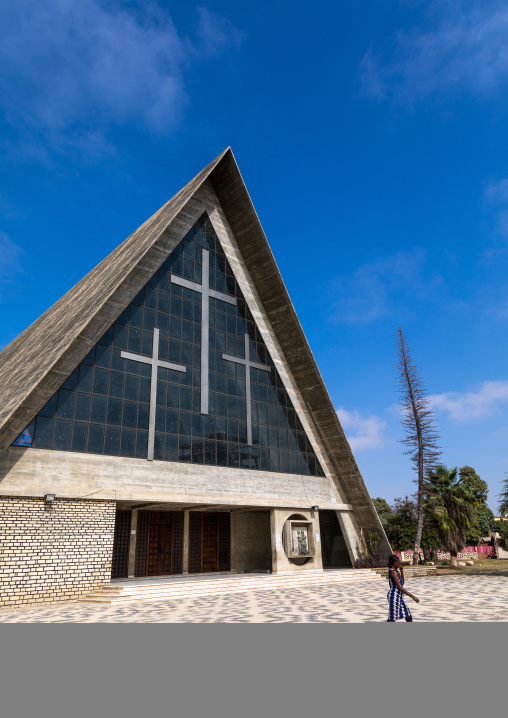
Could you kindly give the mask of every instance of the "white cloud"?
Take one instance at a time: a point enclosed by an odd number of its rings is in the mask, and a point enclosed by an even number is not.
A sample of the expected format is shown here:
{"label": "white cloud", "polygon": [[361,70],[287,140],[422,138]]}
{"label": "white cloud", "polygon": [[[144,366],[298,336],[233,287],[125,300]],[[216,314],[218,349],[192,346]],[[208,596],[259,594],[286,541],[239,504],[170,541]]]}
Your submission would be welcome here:
{"label": "white cloud", "polygon": [[386,421],[375,415],[370,415],[366,416],[357,411],[350,412],[341,407],[337,409],[337,414],[353,451],[366,450],[380,448],[386,444],[386,440],[383,434],[386,427]]}
{"label": "white cloud", "polygon": [[244,37],[243,33],[233,26],[229,19],[222,17],[202,6],[198,8],[199,19],[198,30],[198,35],[201,41],[203,50],[208,56],[215,56],[219,54],[226,48],[232,45],[238,47],[241,43]]}
{"label": "white cloud", "polygon": [[10,240],[5,234],[0,232],[0,301],[2,296],[2,289],[9,284],[11,284],[15,275],[22,271],[21,260],[22,249]]}
{"label": "white cloud", "polygon": [[350,273],[336,277],[329,285],[331,311],[330,316],[337,321],[356,324],[368,324],[398,311],[406,311],[409,297],[411,302],[428,300],[435,301],[438,287],[442,287],[443,281],[441,277],[426,270],[426,254],[421,248],[414,248],[407,251],[401,251],[389,257],[365,264]]}
{"label": "white cloud", "polygon": [[63,144],[96,149],[98,141],[111,124],[141,127],[155,133],[166,133],[180,121],[188,99],[184,74],[196,64],[240,43],[240,35],[230,22],[203,8],[198,9],[196,40],[180,35],[167,11],[154,2],[143,4],[137,7],[114,0],[8,0],[0,5],[0,101],[8,121],[16,127],[31,131],[35,138],[57,148]]}
{"label": "white cloud", "polygon": [[496,413],[500,404],[508,402],[508,380],[499,380],[497,381],[485,381],[478,391],[464,392],[448,392],[429,396],[432,408],[436,411],[446,412],[451,419],[464,422],[473,419],[485,418]]}
{"label": "white cloud", "polygon": [[497,181],[493,181],[488,184],[484,192],[484,198],[489,202],[495,204],[508,204],[508,179],[504,179]]}
{"label": "white cloud", "polygon": [[447,94],[466,91],[482,97],[491,96],[508,83],[508,5],[500,0],[435,0],[426,4],[426,14],[420,27],[415,27],[411,32],[399,33],[395,39],[393,52],[390,57],[379,55],[371,47],[364,57],[360,66],[362,86],[366,95],[378,99],[388,96],[406,102],[436,94]]}

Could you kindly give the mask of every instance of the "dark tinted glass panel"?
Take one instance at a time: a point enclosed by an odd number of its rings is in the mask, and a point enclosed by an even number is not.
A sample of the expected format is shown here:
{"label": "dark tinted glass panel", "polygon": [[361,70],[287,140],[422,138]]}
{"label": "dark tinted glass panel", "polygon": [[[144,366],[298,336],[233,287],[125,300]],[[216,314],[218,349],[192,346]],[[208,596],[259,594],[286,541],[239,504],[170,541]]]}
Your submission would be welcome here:
{"label": "dark tinted glass panel", "polygon": [[133,457],[135,453],[136,432],[128,429],[123,429],[121,435],[121,450],[120,452],[121,456],[129,457]]}
{"label": "dark tinted glass panel", "polygon": [[77,396],[76,402],[75,419],[81,421],[89,421],[91,395],[87,394],[78,393]]}
{"label": "dark tinted glass panel", "polygon": [[[155,436],[154,447],[154,460],[164,460],[164,454],[165,438],[164,434],[156,432]],[[143,447],[144,455],[146,456],[147,439],[147,435],[145,435],[145,439],[143,443]]]}
{"label": "dark tinted glass panel", "polygon": [[87,449],[88,453],[103,453],[104,443],[104,439],[105,427],[101,425],[91,424],[89,430],[89,434],[88,445]]}
{"label": "dark tinted glass panel", "polygon": [[[146,458],[147,454],[147,447],[148,433],[144,431],[138,431],[136,438],[136,458]],[[158,439],[161,435],[156,434],[156,440],[155,445],[158,450],[160,443]],[[159,451],[156,451],[154,457],[156,459],[162,458]],[[162,440],[162,447],[163,445],[163,438]]]}
{"label": "dark tinted glass panel", "polygon": [[55,420],[39,416],[36,421],[35,434],[33,445],[36,448],[52,448],[54,426]]}
{"label": "dark tinted glass panel", "polygon": [[166,435],[165,440],[165,461],[178,461],[178,437],[174,436]]}
{"label": "dark tinted glass panel", "polygon": [[70,376],[62,386],[63,389],[76,390],[77,387],[79,370],[77,368]]}
{"label": "dark tinted glass panel", "polygon": [[119,399],[111,398],[108,400],[107,417],[107,424],[115,426],[120,426],[122,417],[122,401]]}
{"label": "dark tinted glass panel", "polygon": [[108,390],[109,376],[109,372],[105,369],[100,368],[96,368],[95,370],[93,386],[93,394],[107,394]]}
{"label": "dark tinted glass panel", "polygon": [[123,397],[124,391],[124,382],[125,378],[124,374],[117,371],[112,371],[110,375],[109,394],[114,397],[120,398]]}
{"label": "dark tinted glass panel", "polygon": [[74,422],[73,427],[72,446],[72,450],[78,452],[86,452],[87,439],[88,435],[88,424],[79,422]]}
{"label": "dark tinted glass panel", "polygon": [[102,396],[97,396],[93,395],[91,405],[90,420],[95,423],[105,423],[106,415],[107,398]]}
{"label": "dark tinted glass panel", "polygon": [[102,367],[109,368],[111,360],[111,348],[106,346],[99,344],[96,351],[96,360],[95,362],[96,366]]}
{"label": "dark tinted glass panel", "polygon": [[58,394],[57,392],[50,400],[41,411],[39,415],[47,417],[55,417],[56,411]]}
{"label": "dark tinted glass panel", "polygon": [[123,407],[123,419],[122,423],[124,427],[136,428],[137,422],[137,403],[129,401],[125,401]]}
{"label": "dark tinted glass panel", "polygon": [[120,446],[120,438],[121,432],[120,428],[108,426],[106,429],[105,438],[104,453],[110,455],[118,455]]}
{"label": "dark tinted glass panel", "polygon": [[71,445],[72,423],[71,421],[57,420],[55,423],[55,429],[53,443],[53,448],[61,450],[69,450]]}
{"label": "dark tinted glass panel", "polygon": [[[152,366],[145,359],[152,356],[155,327],[159,330],[159,360],[184,366],[185,372],[159,367],[157,371],[154,456],[158,460],[247,468],[260,471],[324,475],[242,294],[209,219],[205,213],[137,296],[68,378],[14,444],[21,446],[106,454],[145,459],[147,455]],[[209,376],[209,415],[201,415],[201,342],[202,294],[179,284],[179,278],[201,283],[206,256],[209,263],[209,287],[233,299],[233,303],[209,296]],[[247,334],[247,360],[262,364],[264,368],[249,368],[250,398],[247,390],[245,351]],[[250,446],[247,424],[250,399],[252,442]],[[121,357],[125,350],[140,357]]]}
{"label": "dark tinted glass panel", "polygon": [[92,390],[93,376],[93,367],[85,364],[82,364],[79,369],[79,376],[78,387],[80,391],[85,392],[89,392]]}

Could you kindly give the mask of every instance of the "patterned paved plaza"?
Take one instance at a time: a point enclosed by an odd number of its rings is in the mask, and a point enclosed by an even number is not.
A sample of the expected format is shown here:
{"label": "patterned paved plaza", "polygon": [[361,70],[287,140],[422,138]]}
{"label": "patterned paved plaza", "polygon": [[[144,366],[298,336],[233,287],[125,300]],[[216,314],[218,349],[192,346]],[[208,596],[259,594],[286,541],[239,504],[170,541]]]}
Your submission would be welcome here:
{"label": "patterned paved plaza", "polygon": [[[278,590],[267,590],[153,603],[138,603],[120,606],[96,606],[76,603],[0,611],[0,623],[46,622],[51,623],[93,623],[97,622],[138,623],[326,623],[350,623],[383,622],[387,617],[387,580],[379,580],[371,583],[345,586],[335,585]],[[409,599],[408,603],[416,622],[508,622],[508,576],[477,576],[450,576],[415,578],[408,580],[406,588],[421,599],[417,605]]]}

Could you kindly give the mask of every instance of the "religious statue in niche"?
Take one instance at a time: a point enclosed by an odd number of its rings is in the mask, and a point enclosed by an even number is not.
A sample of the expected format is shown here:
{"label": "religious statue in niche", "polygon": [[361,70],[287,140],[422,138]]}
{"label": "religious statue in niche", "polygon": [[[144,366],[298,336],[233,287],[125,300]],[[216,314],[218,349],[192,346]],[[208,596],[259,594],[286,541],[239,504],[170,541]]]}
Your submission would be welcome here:
{"label": "religious statue in niche", "polygon": [[293,544],[292,548],[293,554],[297,554],[303,556],[309,555],[308,540],[308,531],[306,527],[301,528],[297,528],[293,529]]}

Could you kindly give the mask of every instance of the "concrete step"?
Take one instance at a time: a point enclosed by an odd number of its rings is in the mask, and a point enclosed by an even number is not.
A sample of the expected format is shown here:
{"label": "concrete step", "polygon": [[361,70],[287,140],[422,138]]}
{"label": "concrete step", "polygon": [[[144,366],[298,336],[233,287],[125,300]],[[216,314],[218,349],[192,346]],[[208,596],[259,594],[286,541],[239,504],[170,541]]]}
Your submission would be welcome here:
{"label": "concrete step", "polygon": [[[404,568],[404,573],[406,578],[418,577],[434,575],[437,575],[437,570],[436,566],[409,566]],[[388,568],[379,568],[377,569],[371,569],[381,576],[388,578]]]}
{"label": "concrete step", "polygon": [[80,603],[106,604],[106,605],[168,600],[206,596],[215,596],[248,591],[271,590],[285,588],[303,588],[309,586],[347,584],[370,581],[379,581],[382,577],[369,569],[352,571],[320,572],[304,575],[266,575],[249,578],[243,576],[232,578],[195,580],[147,584],[138,584],[104,587],[81,599]]}
{"label": "concrete step", "polygon": [[[124,587],[122,591],[119,589],[116,595],[122,595],[167,592],[182,593],[191,593],[195,591],[217,591],[224,592],[239,589],[246,590],[262,588],[272,588],[282,586],[288,586],[295,587],[313,584],[345,583],[354,582],[361,580],[372,580],[378,578],[377,574],[373,575],[369,575],[335,580],[331,579],[322,579],[316,578],[304,581],[295,581],[277,580],[267,581],[223,582],[217,583],[209,581],[191,583],[178,583],[170,585],[163,585],[128,587]],[[114,592],[107,592],[102,595],[113,596]]]}

